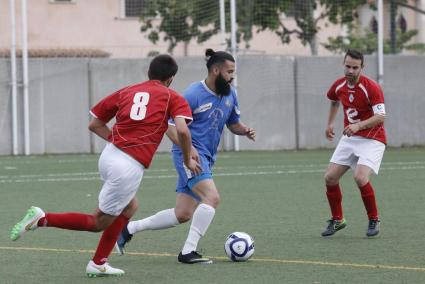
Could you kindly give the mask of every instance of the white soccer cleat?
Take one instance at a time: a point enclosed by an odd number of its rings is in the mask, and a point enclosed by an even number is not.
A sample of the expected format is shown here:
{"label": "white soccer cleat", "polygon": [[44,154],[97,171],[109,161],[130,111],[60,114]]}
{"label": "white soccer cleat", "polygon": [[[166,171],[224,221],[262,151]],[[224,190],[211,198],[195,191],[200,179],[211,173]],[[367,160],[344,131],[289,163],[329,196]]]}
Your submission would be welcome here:
{"label": "white soccer cleat", "polygon": [[28,231],[37,229],[38,228],[38,224],[37,224],[40,219],[45,216],[45,213],[41,208],[33,206],[28,209],[27,213],[22,220],[15,225],[11,231],[10,238],[13,242],[14,241],[18,240],[22,235]]}
{"label": "white soccer cleat", "polygon": [[86,268],[86,273],[88,277],[95,277],[116,276],[122,276],[126,273],[123,270],[111,267],[108,262],[103,264],[104,265],[99,265],[95,264],[92,260],[90,260]]}

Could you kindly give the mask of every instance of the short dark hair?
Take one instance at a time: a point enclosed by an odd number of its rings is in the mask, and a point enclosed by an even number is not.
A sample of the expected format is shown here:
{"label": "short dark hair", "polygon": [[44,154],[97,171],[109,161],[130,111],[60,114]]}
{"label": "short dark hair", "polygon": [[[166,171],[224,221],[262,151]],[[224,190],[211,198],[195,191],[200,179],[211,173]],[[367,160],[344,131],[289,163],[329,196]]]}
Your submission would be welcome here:
{"label": "short dark hair", "polygon": [[344,59],[344,63],[347,56],[349,56],[354,59],[361,60],[361,66],[363,66],[364,61],[364,57],[362,53],[358,50],[354,49],[348,49],[346,53]]}
{"label": "short dark hair", "polygon": [[156,56],[152,61],[151,61],[148,72],[148,76],[149,80],[156,80],[165,81],[170,78],[174,76],[177,72],[178,70],[178,66],[175,60],[169,55],[164,54]]}
{"label": "short dark hair", "polygon": [[232,62],[236,62],[235,61],[234,57],[230,54],[226,52],[222,51],[218,51],[216,52],[212,49],[207,49],[205,53],[207,63],[206,64],[208,70],[215,64],[219,64],[223,63],[227,60]]}

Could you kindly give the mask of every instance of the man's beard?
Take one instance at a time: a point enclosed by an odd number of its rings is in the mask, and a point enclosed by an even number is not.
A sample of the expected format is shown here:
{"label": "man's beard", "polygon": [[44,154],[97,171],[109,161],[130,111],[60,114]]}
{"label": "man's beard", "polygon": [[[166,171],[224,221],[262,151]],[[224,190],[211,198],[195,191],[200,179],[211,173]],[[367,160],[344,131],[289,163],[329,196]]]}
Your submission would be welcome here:
{"label": "man's beard", "polygon": [[346,78],[349,83],[356,83],[357,79],[358,79],[359,75],[358,76],[352,75],[351,76],[347,74],[345,74],[345,76]]}
{"label": "man's beard", "polygon": [[231,87],[229,82],[225,80],[223,76],[222,76],[220,72],[219,74],[215,81],[215,85],[216,93],[221,96],[226,96],[230,95],[230,89]]}

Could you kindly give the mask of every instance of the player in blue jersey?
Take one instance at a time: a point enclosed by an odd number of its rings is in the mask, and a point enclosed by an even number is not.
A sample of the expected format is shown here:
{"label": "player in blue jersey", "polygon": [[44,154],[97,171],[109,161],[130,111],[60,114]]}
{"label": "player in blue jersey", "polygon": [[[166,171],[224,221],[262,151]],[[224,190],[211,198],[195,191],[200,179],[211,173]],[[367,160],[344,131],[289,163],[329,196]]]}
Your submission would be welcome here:
{"label": "player in blue jersey", "polygon": [[200,238],[204,236],[213,219],[215,212],[220,200],[220,196],[212,176],[212,168],[215,162],[218,147],[225,124],[231,132],[237,135],[247,136],[251,140],[255,141],[255,130],[248,127],[240,121],[240,114],[236,92],[231,86],[235,70],[235,61],[232,55],[226,52],[220,51],[215,52],[211,49],[206,49],[208,75],[205,80],[191,84],[183,94],[190,106],[193,116],[193,122],[188,126],[192,135],[192,157],[199,161],[202,167],[202,173],[196,176],[184,166],[182,154],[177,137],[177,133],[172,121],[169,122],[168,137],[173,141],[172,154],[173,160],[178,176],[176,187],[177,196],[175,208],[166,209],[144,219],[130,222],[123,230],[116,246],[119,253],[124,255],[124,246],[132,237],[135,233],[147,230],[158,230],[170,228],[193,219],[187,239],[178,257],[178,261],[182,263],[213,263],[210,259],[202,257],[196,250]]}

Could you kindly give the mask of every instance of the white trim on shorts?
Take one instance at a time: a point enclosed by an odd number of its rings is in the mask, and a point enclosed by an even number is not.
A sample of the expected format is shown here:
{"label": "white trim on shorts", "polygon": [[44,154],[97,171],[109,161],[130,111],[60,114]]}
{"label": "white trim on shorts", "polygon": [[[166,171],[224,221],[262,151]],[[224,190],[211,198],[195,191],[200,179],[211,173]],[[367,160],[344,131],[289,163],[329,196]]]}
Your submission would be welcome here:
{"label": "white trim on shorts", "polygon": [[104,183],[99,194],[99,209],[104,213],[115,216],[120,215],[125,208],[135,196],[142,180],[144,169],[143,165],[111,143],[108,143],[105,147],[99,159],[99,173]]}
{"label": "white trim on shorts", "polygon": [[359,136],[353,136],[349,137],[345,135],[343,135],[340,140],[329,162],[350,167],[354,170],[358,164],[365,165],[372,169],[375,175],[378,175],[379,170],[383,157],[386,145],[376,140],[363,137]]}

